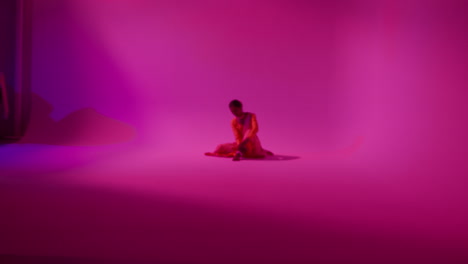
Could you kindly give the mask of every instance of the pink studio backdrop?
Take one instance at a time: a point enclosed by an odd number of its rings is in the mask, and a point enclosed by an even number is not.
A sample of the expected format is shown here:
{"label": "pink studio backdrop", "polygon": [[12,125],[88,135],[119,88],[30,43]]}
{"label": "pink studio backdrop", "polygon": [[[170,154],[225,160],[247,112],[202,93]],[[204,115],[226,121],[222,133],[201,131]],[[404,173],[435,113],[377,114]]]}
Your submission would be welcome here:
{"label": "pink studio backdrop", "polygon": [[[231,263],[290,263],[303,257],[324,262],[329,258],[343,260],[348,256],[379,257],[384,263],[416,263],[409,257],[422,254],[429,264],[435,254],[448,263],[459,254],[465,259],[468,234],[467,160],[468,30],[468,0],[325,0],[321,1],[277,0],[34,0],[33,75],[34,106],[30,130],[22,143],[4,146],[0,171],[1,212],[5,212],[0,248],[5,252],[26,255],[112,256],[139,259],[160,257],[205,263],[222,263],[232,253]],[[260,127],[259,135],[264,147],[280,155],[299,156],[299,160],[277,161],[243,161],[239,163],[202,156],[220,143],[233,141],[227,104],[235,97],[245,103],[245,110],[257,113]]]}
{"label": "pink studio backdrop", "polygon": [[[280,154],[293,155],[313,154],[318,157],[345,149],[362,166],[374,164],[391,168],[400,168],[404,165],[420,165],[432,161],[458,169],[466,155],[467,40],[466,1],[448,0],[317,1],[263,0],[219,1],[209,0],[184,1],[122,0],[48,0],[35,2],[34,25],[34,65],[33,90],[53,107],[51,117],[57,121],[80,109],[91,108],[102,115],[122,123],[129,136],[128,126],[132,126],[136,133],[134,141],[159,151],[199,155],[214,148],[217,144],[234,140],[228,123],[232,117],[227,108],[229,100],[236,98],[244,102],[245,110],[255,112],[259,119],[261,140],[265,147]],[[106,135],[121,131],[117,126],[110,130],[96,124],[100,118],[82,123],[82,127],[99,127],[91,132]]]}

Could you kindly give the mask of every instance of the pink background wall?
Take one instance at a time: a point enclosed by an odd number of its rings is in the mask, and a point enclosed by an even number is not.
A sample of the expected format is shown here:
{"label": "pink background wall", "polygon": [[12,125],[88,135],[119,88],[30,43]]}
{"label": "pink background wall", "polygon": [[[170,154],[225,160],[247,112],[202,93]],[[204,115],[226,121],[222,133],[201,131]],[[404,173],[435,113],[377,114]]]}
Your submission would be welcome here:
{"label": "pink background wall", "polygon": [[[0,167],[0,222],[0,252],[21,255],[103,257],[205,263],[466,263],[452,259],[466,259],[468,235],[467,187],[468,164],[467,81],[468,0],[345,0],[311,1],[287,0],[184,0],[34,0],[33,89],[35,93],[32,125],[23,143],[2,146]],[[279,154],[301,156],[300,160],[235,162],[201,156],[220,143],[234,140],[228,123],[232,117],[226,105],[233,98],[242,99],[247,110],[257,113],[260,124],[260,137],[265,147]],[[48,147],[52,145],[103,145],[105,147]]]}
{"label": "pink background wall", "polygon": [[[236,98],[244,102],[245,110],[257,113],[260,124],[260,138],[266,148],[278,153],[296,155],[315,153],[319,155],[352,146],[359,146],[352,156],[363,164],[378,164],[392,167],[447,158],[450,164],[466,154],[466,147],[467,43],[466,1],[448,0],[317,1],[261,0],[220,1],[208,0],[185,1],[121,0],[48,0],[35,2],[34,63],[33,90],[53,106],[52,118],[58,120],[79,109],[91,107],[101,114],[132,126],[137,130],[136,142],[164,151],[201,153],[212,150],[217,144],[233,140],[228,122],[232,117],[227,107],[229,100]],[[102,126],[95,133],[119,133],[117,129],[109,130]]]}

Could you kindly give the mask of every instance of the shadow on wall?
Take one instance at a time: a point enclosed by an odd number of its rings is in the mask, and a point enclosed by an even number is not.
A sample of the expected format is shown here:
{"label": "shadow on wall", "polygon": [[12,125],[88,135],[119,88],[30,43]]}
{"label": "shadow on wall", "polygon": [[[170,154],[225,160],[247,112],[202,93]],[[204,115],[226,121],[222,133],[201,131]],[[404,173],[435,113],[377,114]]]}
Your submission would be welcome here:
{"label": "shadow on wall", "polygon": [[136,130],[131,126],[120,121],[105,116],[99,113],[94,108],[84,108],[71,113],[57,122],[49,116],[53,110],[53,106],[37,94],[32,94],[32,101],[31,119],[25,135],[17,144],[38,144],[68,146],[87,146],[104,145],[128,142],[135,138],[136,134]]}

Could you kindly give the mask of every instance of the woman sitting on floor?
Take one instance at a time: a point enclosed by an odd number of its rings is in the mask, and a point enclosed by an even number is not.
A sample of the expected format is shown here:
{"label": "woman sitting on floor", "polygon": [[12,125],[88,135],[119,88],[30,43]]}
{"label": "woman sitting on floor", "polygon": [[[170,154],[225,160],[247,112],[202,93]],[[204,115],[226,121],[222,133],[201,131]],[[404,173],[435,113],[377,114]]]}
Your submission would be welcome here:
{"label": "woman sitting on floor", "polygon": [[257,119],[255,114],[243,111],[243,107],[241,102],[237,100],[230,101],[229,107],[235,118],[231,121],[231,125],[236,141],[235,143],[227,143],[219,145],[214,152],[204,153],[208,156],[227,157],[232,157],[234,161],[238,161],[242,158],[264,158],[267,156],[272,156],[273,153],[262,148],[260,141],[257,135],[258,131],[258,126]]}

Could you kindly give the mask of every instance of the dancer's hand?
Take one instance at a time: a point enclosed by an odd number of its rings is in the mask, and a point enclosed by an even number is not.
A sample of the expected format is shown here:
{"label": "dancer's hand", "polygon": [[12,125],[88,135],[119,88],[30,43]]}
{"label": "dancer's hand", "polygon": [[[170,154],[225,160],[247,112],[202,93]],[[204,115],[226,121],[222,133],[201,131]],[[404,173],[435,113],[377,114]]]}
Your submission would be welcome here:
{"label": "dancer's hand", "polygon": [[243,150],[244,152],[245,146],[249,141],[248,137],[247,139],[243,140],[238,146],[238,150],[242,152]]}

